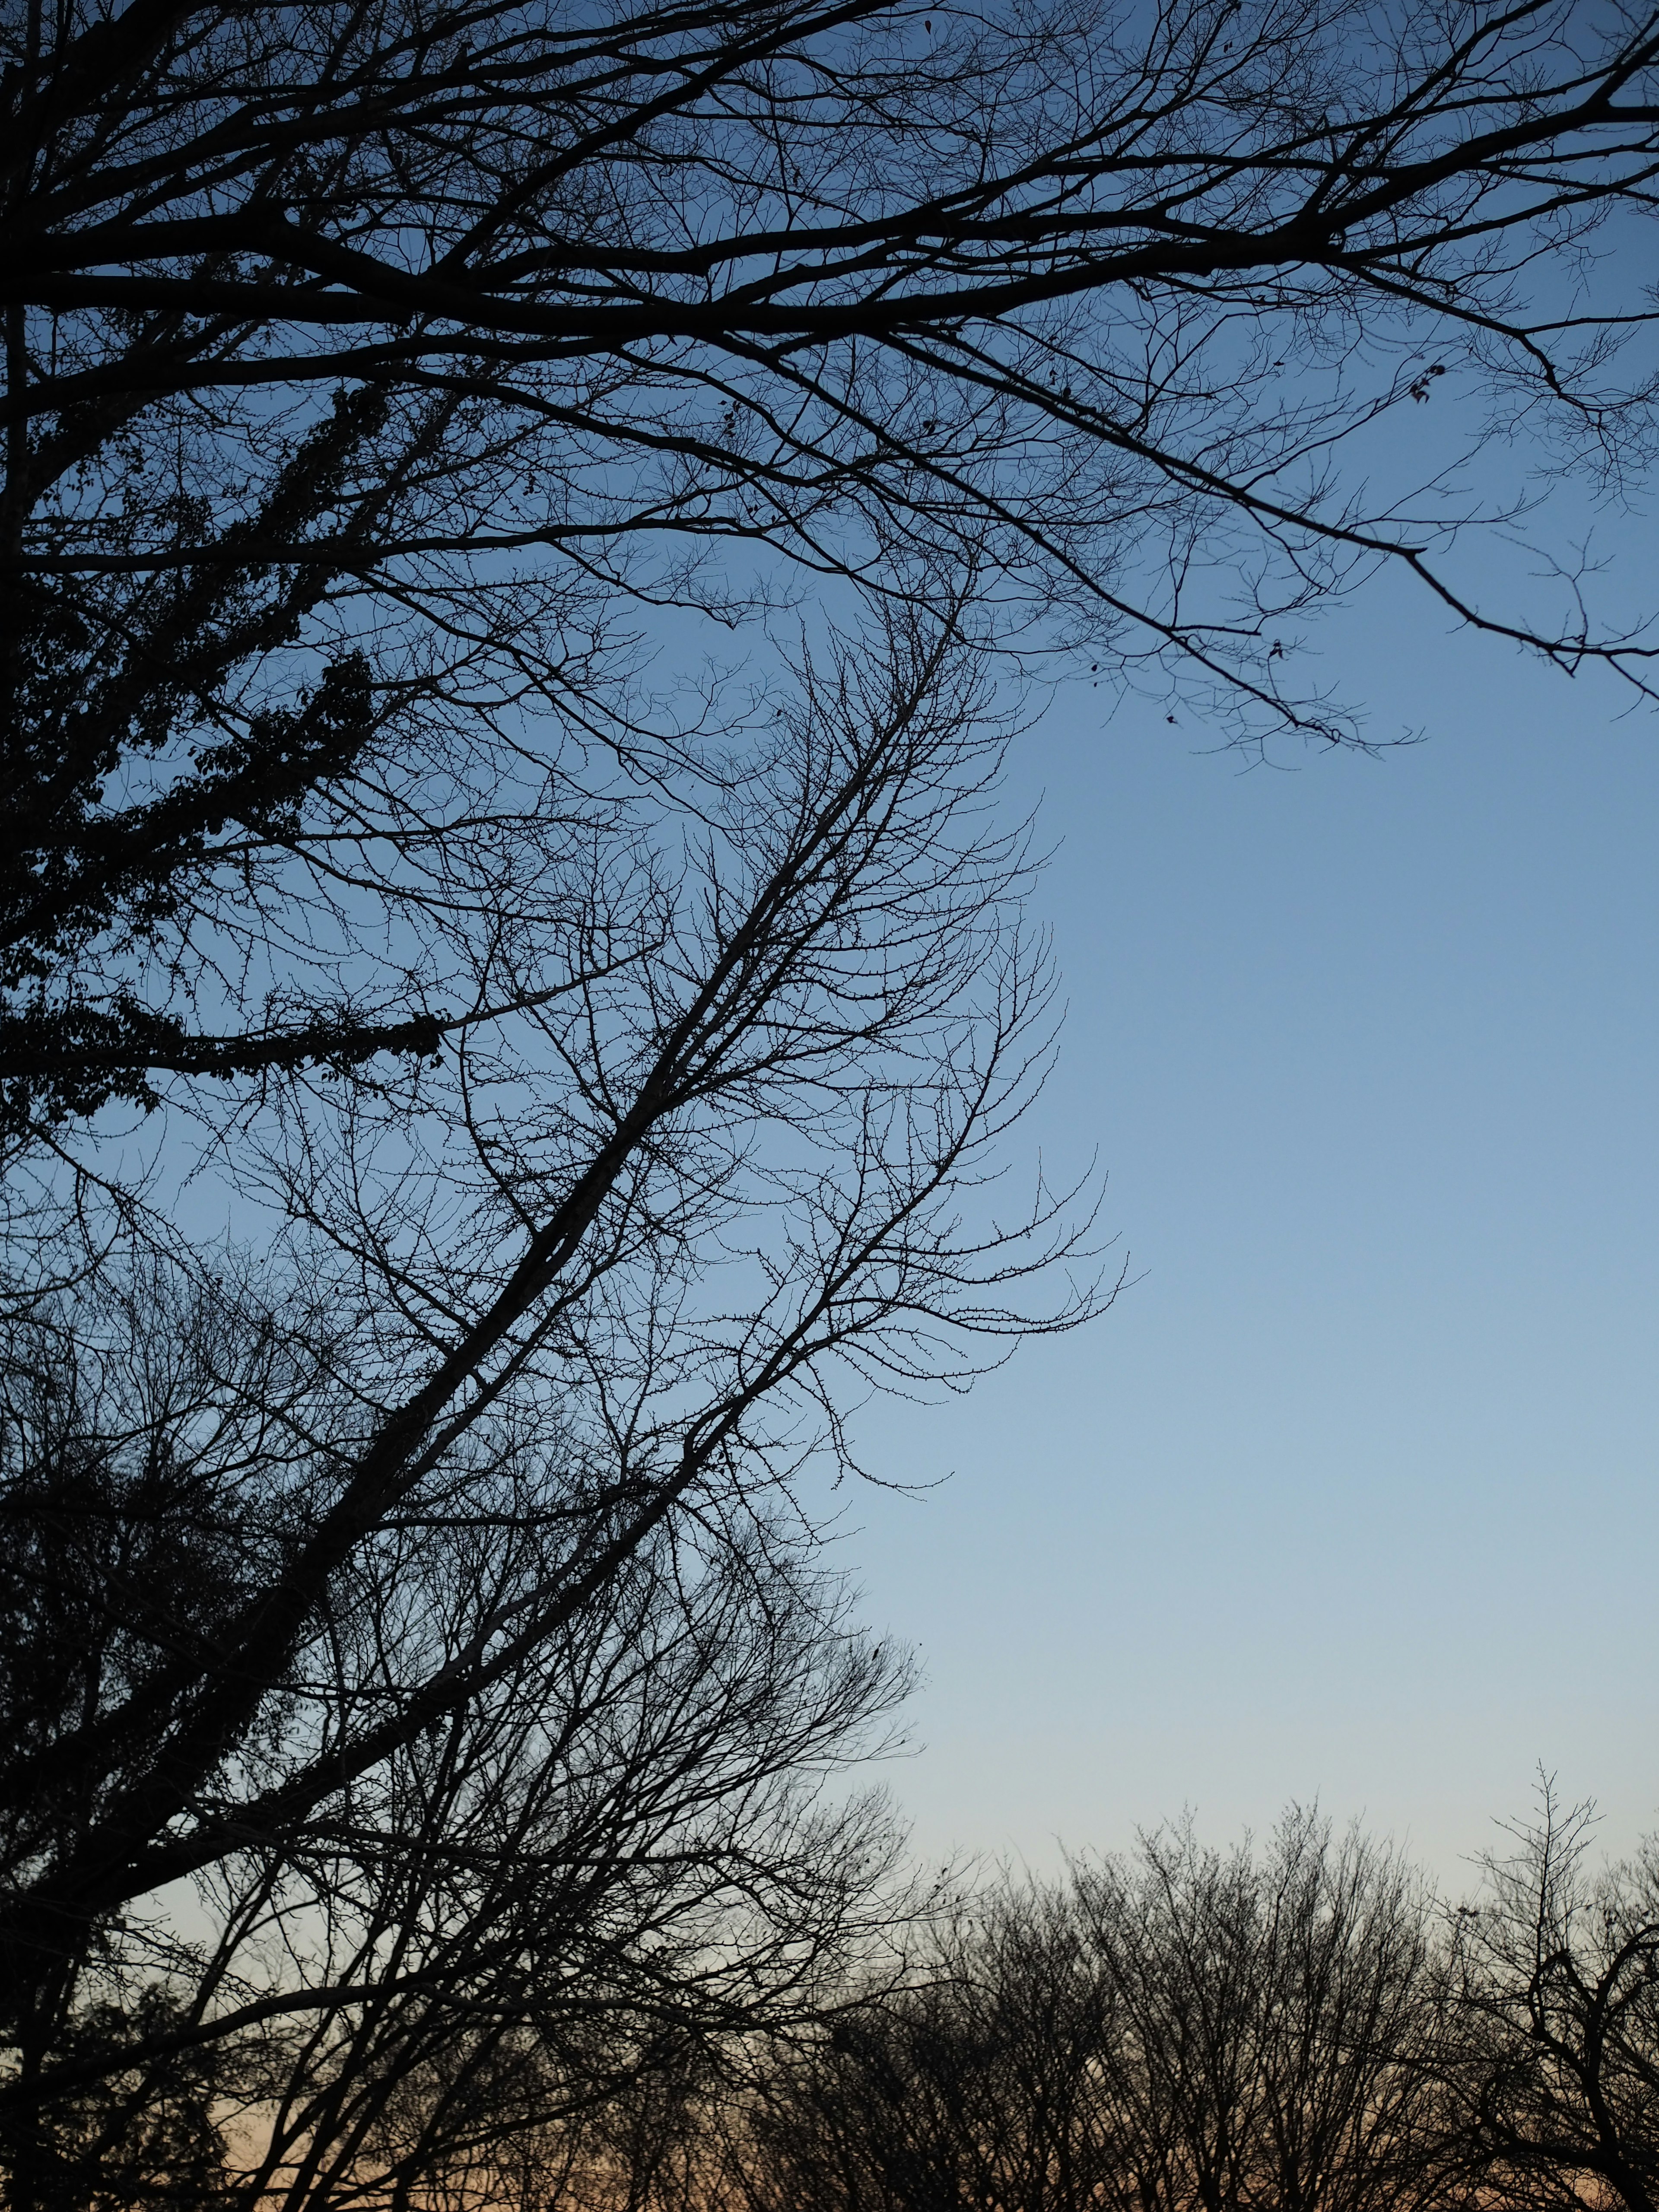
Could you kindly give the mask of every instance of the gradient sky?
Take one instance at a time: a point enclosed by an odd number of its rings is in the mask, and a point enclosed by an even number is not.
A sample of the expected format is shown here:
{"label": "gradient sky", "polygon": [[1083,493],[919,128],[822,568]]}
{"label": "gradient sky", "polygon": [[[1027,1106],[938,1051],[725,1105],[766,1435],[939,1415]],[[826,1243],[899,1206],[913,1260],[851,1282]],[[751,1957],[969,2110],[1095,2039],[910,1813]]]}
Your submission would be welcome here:
{"label": "gradient sky", "polygon": [[[1060,1845],[1112,1847],[1186,1803],[1218,1841],[1300,1799],[1391,1833],[1455,1887],[1499,1814],[1528,1810],[1538,1761],[1602,1806],[1609,1848],[1659,1825],[1659,720],[1597,678],[1573,681],[1450,628],[1407,584],[1384,581],[1327,629],[1322,649],[1380,735],[1416,726],[1426,741],[1382,757],[1309,757],[1294,773],[1249,771],[1147,707],[1103,714],[1103,692],[1065,696],[1019,752],[1015,798],[1046,792],[1044,830],[1065,840],[1041,894],[1071,1004],[1062,1066],[1029,1130],[1059,1173],[1097,1150],[1111,1174],[1105,1211],[1141,1279],[1091,1331],[1029,1348],[964,1405],[871,1411],[861,1429],[870,1464],[895,1480],[949,1482],[924,1498],[858,1495],[844,1554],[864,1583],[870,1617],[918,1645],[929,1680],[913,1712],[922,1751],[890,1775],[926,1855],[961,1847],[1053,1866]],[[1602,533],[1619,584],[1656,571],[1647,522]]]}

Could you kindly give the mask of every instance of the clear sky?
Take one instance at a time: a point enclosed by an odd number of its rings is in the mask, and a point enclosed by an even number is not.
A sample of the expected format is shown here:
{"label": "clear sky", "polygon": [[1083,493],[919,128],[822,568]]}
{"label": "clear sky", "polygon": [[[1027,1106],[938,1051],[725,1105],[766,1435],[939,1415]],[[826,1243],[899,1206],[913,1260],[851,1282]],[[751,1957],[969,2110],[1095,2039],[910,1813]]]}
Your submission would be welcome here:
{"label": "clear sky", "polygon": [[[1045,791],[1044,829],[1064,841],[1041,896],[1071,1003],[1063,1064],[1029,1130],[1060,1172],[1097,1148],[1111,1175],[1105,1212],[1142,1278],[1091,1332],[1029,1348],[964,1405],[872,1412],[862,1428],[870,1462],[900,1480],[951,1480],[922,1500],[861,1494],[844,1553],[864,1583],[871,1617],[919,1645],[929,1681],[913,1713],[923,1750],[890,1778],[927,1855],[957,1846],[1054,1865],[1058,1846],[1113,1846],[1186,1802],[1218,1841],[1299,1798],[1390,1832],[1455,1885],[1499,1814],[1526,1811],[1540,1759],[1570,1795],[1597,1796],[1612,1848],[1659,1824],[1659,715],[1449,629],[1407,584],[1375,586],[1324,634],[1323,648],[1381,734],[1421,726],[1426,742],[1382,757],[1310,757],[1295,773],[1249,772],[1147,706],[1103,715],[1103,692],[1067,694],[1020,750],[1015,796]],[[1650,524],[1633,520],[1603,538],[1620,584],[1653,574]]]}

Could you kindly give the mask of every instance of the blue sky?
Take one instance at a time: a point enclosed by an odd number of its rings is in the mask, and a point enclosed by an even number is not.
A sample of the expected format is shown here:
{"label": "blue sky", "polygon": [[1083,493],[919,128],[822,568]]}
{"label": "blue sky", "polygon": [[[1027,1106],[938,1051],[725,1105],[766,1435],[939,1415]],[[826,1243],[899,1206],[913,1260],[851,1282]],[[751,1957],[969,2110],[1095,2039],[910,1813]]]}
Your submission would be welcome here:
{"label": "blue sky", "polygon": [[[1598,1797],[1610,1849],[1659,1824],[1659,722],[1599,679],[1570,680],[1450,628],[1405,581],[1382,581],[1324,629],[1322,650],[1379,736],[1420,726],[1426,741],[1376,760],[1341,755],[1250,774],[1149,707],[1103,714],[1103,691],[1066,694],[1019,751],[1014,799],[1045,793],[1044,829],[1064,840],[1042,891],[1070,1005],[1063,1063],[1027,1133],[1060,1171],[1097,1149],[1111,1176],[1105,1210],[1141,1278],[1091,1332],[1029,1348],[963,1406],[871,1410],[862,1425],[870,1464],[898,1480],[948,1482],[923,1498],[858,1495],[845,1547],[876,1620],[919,1645],[929,1680],[913,1712],[921,1751],[890,1777],[925,1855],[957,1846],[1053,1865],[1058,1847],[1110,1846],[1188,1803],[1217,1840],[1309,1798],[1394,1834],[1455,1886],[1498,1814],[1525,1811],[1540,1759],[1570,1795]],[[1636,519],[1602,536],[1620,591],[1651,567],[1649,524]]]}

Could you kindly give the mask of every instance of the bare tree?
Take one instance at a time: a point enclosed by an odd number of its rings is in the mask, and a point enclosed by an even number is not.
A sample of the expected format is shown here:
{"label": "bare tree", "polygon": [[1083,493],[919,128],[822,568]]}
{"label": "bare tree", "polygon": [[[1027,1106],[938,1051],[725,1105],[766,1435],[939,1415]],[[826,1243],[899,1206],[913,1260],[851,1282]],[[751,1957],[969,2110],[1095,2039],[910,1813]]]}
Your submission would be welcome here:
{"label": "bare tree", "polygon": [[[19,2069],[0,2095],[14,2118],[18,2202],[88,2086],[125,2080],[141,2102],[176,2043],[234,2054],[272,2020],[302,2021],[291,2088],[217,2087],[274,2118],[263,2185],[319,2203],[384,2142],[392,2087],[436,2064],[489,2063],[516,2020],[559,2077],[552,2022],[611,1983],[635,1992],[592,2020],[595,2050],[647,2045],[653,1972],[674,1982],[694,2022],[769,2003],[878,1870],[853,1831],[789,1825],[787,1775],[822,1766],[885,1699],[890,1665],[860,1658],[787,1568],[791,1543],[811,1545],[814,1452],[836,1449],[849,1387],[968,1379],[981,1342],[1081,1318],[1098,1303],[1087,1268],[1047,1315],[1019,1311],[1022,1282],[1080,1247],[1053,1195],[976,1219],[972,1191],[1045,1063],[1043,969],[1018,932],[1020,843],[984,817],[997,739],[959,686],[973,676],[952,641],[891,630],[878,694],[866,660],[810,673],[801,705],[771,715],[687,836],[678,880],[648,871],[629,957],[574,963],[569,991],[537,1010],[538,1069],[463,1044],[441,1107],[286,1097],[260,1153],[294,1219],[287,1306],[271,1303],[283,1255],[265,1260],[242,1324],[222,1284],[166,1297],[163,1264],[100,1323],[97,1285],[23,1339],[15,1441],[16,1609],[44,1627],[16,1644],[28,1729],[9,1767],[4,1979]],[[112,1388],[60,1446],[41,1340],[89,1359],[106,1327],[108,1369],[185,1376],[180,1399],[127,1413]],[[111,1466],[114,1490],[87,1510],[55,1503],[57,1469]],[[106,1984],[127,1993],[92,2052],[82,2028]],[[219,1935],[198,1942],[164,1900],[190,1893]],[[133,1995],[154,1972],[169,2002],[146,2013]]]}
{"label": "bare tree", "polygon": [[1226,1856],[1200,1848],[1189,1824],[1146,1838],[1133,1871],[1109,1863],[1085,1875],[1082,1891],[1106,1969],[1124,2007],[1123,2071],[1114,2077],[1123,2163],[1133,2186],[1123,2201],[1181,2208],[1290,2204],[1344,2212],[1426,2201],[1437,2189],[1436,2121],[1425,2061],[1437,1982],[1427,1893],[1401,1861],[1352,1830],[1339,1841],[1317,1815],[1292,1809],[1258,1860],[1245,1847]]}
{"label": "bare tree", "polygon": [[[3,2095],[16,2198],[281,2186],[297,2205],[495,2159],[484,2106],[562,2126],[608,2049],[629,2084],[681,2081],[720,2014],[690,1937],[659,2041],[646,1972],[660,1924],[741,1912],[723,1873],[784,1787],[781,1745],[808,1770],[885,1697],[877,1675],[830,1695],[842,1632],[790,1589],[862,1391],[961,1383],[1027,1327],[1076,1322],[1102,1302],[1087,1266],[1045,1304],[1024,1287],[1087,1236],[1046,1185],[1015,1208],[982,1191],[1049,1048],[1046,968],[1019,923],[1024,848],[994,816],[1000,725],[985,650],[1081,649],[1115,682],[1162,669],[1251,737],[1355,732],[1291,679],[1296,614],[1378,562],[1403,561],[1456,617],[1644,684],[1650,647],[1561,614],[1490,613],[1438,562],[1464,512],[1434,464],[1425,499],[1363,501],[1334,465],[1343,442],[1458,389],[1615,478],[1644,435],[1646,315],[1595,228],[1645,216],[1653,173],[1652,17],[1555,4],[1379,12],[1298,0],[979,15],[738,6],[564,15],[539,6],[13,3],[4,11],[4,823],[0,859],[0,1134],[13,1401],[6,1438],[9,1753],[0,1971],[16,2057]],[[765,1929],[836,1927],[785,1824],[728,1980],[787,2007]],[[575,1905],[586,1758],[636,1713],[680,1712],[689,1765],[646,1723],[592,1846],[616,1878]],[[194,1237],[175,1185],[185,1135],[266,1237],[258,1267]],[[628,1823],[669,1771],[696,1840],[659,1909]],[[567,1957],[617,1999],[591,2047],[536,1997]],[[770,641],[755,663],[702,669],[700,621]],[[720,1635],[781,1702],[720,1705]],[[156,1139],[149,1184],[120,1153],[119,1109]],[[501,1826],[530,1839],[510,1871],[478,1839]],[[582,1721],[544,1743],[561,1696]]]}
{"label": "bare tree", "polygon": [[1483,2202],[1601,2212],[1610,2207],[1649,2212],[1659,2198],[1659,1865],[1650,1840],[1631,1864],[1593,1870],[1589,1864],[1595,1810],[1589,1804],[1565,1808],[1546,1778],[1535,1820],[1510,1828],[1513,1849],[1486,1856],[1479,1899],[1456,1910],[1451,1936],[1455,1972],[1449,2074],[1460,2137]]}
{"label": "bare tree", "polygon": [[1063,1892],[1007,1888],[962,1900],[940,1929],[936,1951],[918,1961],[911,1986],[875,1994],[832,2021],[819,2043],[763,2083],[755,2102],[748,2165],[738,2167],[757,2202],[922,2212],[983,2212],[1002,2205],[1026,2212],[1077,2212],[1097,2201],[1113,2168],[1109,2116],[1097,2094],[1100,2057],[1115,2032],[1112,1995],[1096,1973],[1070,1899]]}
{"label": "bare tree", "polygon": [[1455,2202],[1431,2068],[1439,1983],[1427,1896],[1400,1863],[1352,1833],[1338,1843],[1318,1819],[1292,1812],[1261,1856],[1204,1850],[1188,1824],[1146,1837],[1135,1858],[1080,1863],[1064,1888],[1003,1887],[963,1904],[918,1987],[858,2007],[762,2089],[744,2175],[757,2203],[899,2212],[1080,2212],[1106,2204],[1131,2212],[1245,2212],[1255,2206],[1350,2212]]}
{"label": "bare tree", "polygon": [[[535,1638],[512,1635],[568,1577],[571,1539],[591,1543],[604,1510],[583,1505],[580,1441],[495,1421],[419,1487],[334,1577],[284,1680],[212,1784],[222,1832],[185,1910],[155,1899],[26,1964],[10,2009],[16,2068],[0,2095],[9,2204],[395,2202],[410,2189],[502,2168],[537,2140],[589,2156],[629,2112],[706,2069],[725,2038],[811,2008],[817,1986],[879,1927],[895,1838],[881,1801],[835,1787],[835,1777],[874,1747],[906,1680],[902,1656],[862,1637],[803,1534],[755,1513],[746,1540],[666,1527],[634,1547],[586,1604]],[[138,1703],[186,1638],[202,1654],[300,1535],[309,1455],[273,1452],[270,1434],[325,1418],[324,1397],[270,1320],[224,1297],[181,1315],[152,1279],[107,1318],[96,1358],[77,1349],[87,1316],[8,1377],[8,1872],[70,1855],[96,1826],[98,1798],[153,1771],[168,1714],[37,1794],[15,1779],[82,1716]],[[400,1725],[424,1689],[424,1723]]]}
{"label": "bare tree", "polygon": [[10,598],[0,1064],[12,1133],[190,1081],[411,1060],[553,985],[476,916],[538,911],[544,847],[570,834],[589,744],[647,775],[681,750],[683,721],[624,679],[632,647],[665,607],[738,622],[802,575],[930,602],[968,565],[989,632],[1074,646],[1114,681],[1161,669],[1251,742],[1284,727],[1334,739],[1358,729],[1295,676],[1297,613],[1379,563],[1404,563],[1453,619],[1503,631],[1570,668],[1603,660],[1645,690],[1652,647],[1594,627],[1570,586],[1556,607],[1485,606],[1445,555],[1462,522],[1510,520],[1525,491],[1459,492],[1451,449],[1371,433],[1461,393],[1478,448],[1502,425],[1519,453],[1613,479],[1647,450],[1646,253],[1632,234],[1652,200],[1659,18],[1621,5],[1168,0],[1151,8],[704,5],[580,12],[381,0],[288,7],[9,0],[5,32],[6,472],[0,539]]}

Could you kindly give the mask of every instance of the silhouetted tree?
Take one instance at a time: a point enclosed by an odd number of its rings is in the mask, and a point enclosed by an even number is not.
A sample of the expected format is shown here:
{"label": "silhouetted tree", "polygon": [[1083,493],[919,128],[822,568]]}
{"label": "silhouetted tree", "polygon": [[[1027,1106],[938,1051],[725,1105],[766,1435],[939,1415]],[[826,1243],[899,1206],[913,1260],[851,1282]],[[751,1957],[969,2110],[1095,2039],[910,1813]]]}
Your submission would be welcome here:
{"label": "silhouetted tree", "polygon": [[1353,1833],[1335,1842],[1324,1822],[1292,1812],[1262,1856],[1204,1850],[1188,1825],[1146,1837],[1134,1858],[1080,1863],[1063,1887],[1001,1887],[962,1907],[915,1988],[854,2008],[799,2059],[782,2064],[758,2096],[744,2175],[756,2203],[863,2212],[1075,2212],[1109,2205],[1131,2212],[1237,2212],[1294,2206],[1301,2212],[1382,2212],[1386,2206],[1455,2203],[1431,2069],[1439,1988],[1428,1898],[1401,1863]]}
{"label": "silhouetted tree", "polygon": [[[952,640],[893,629],[882,659],[807,672],[802,701],[750,737],[744,775],[713,789],[679,867],[567,879],[592,900],[564,995],[537,1012],[539,1070],[460,1049],[445,1111],[325,1103],[316,1133],[290,1104],[266,1157],[295,1221],[293,1241],[240,1275],[214,1255],[101,1273],[16,1331],[8,1454],[11,1702],[26,1720],[7,1764],[3,1995],[18,2069],[0,2095],[14,2128],[19,2205],[94,2077],[131,2083],[134,2128],[183,2008],[192,2051],[264,2042],[233,2137],[268,2126],[271,2180],[307,2204],[380,2156],[392,2176],[434,2161],[520,2028],[539,2067],[501,2080],[580,2082],[764,2014],[861,1905],[879,1864],[851,1826],[790,1813],[791,1789],[854,1744],[891,1680],[812,1595],[811,1462],[839,1448],[839,1395],[862,1382],[967,1380],[978,1340],[1019,1333],[1021,1283],[1079,1245],[1051,1197],[975,1227],[973,1191],[1045,1063],[1043,969],[1018,935],[1019,842],[982,818],[998,738],[960,687],[974,675]],[[412,2079],[459,2070],[411,2145],[386,2135]],[[1064,1326],[1097,1303],[1085,1268],[1048,1317]],[[94,2055],[75,2040],[94,2007],[106,2025]],[[587,956],[603,922],[613,957]]]}
{"label": "silhouetted tree", "polygon": [[[9,2],[1,13],[6,426],[0,679],[0,1140],[4,1173],[6,1806],[0,1980],[15,2062],[1,2090],[16,2203],[277,2185],[298,2204],[489,2162],[568,2104],[694,2079],[700,2043],[792,2002],[769,1929],[812,1949],[854,1911],[777,1804],[885,1694],[803,1583],[816,1449],[846,1466],[849,1395],[968,1379],[982,1344],[1094,1310],[1090,1275],[1033,1310],[1022,1285],[1081,1244],[1046,1187],[1017,1215],[973,1199],[1046,1062],[1046,971],[1019,927],[1022,841],[991,820],[999,742],[987,649],[1080,648],[1115,682],[1162,669],[1243,738],[1354,732],[1290,682],[1295,615],[1376,562],[1402,561],[1459,617],[1644,684],[1645,644],[1475,606],[1439,566],[1456,508],[1359,500],[1327,466],[1344,440],[1451,388],[1497,395],[1537,451],[1617,470],[1641,447],[1646,387],[1610,350],[1650,313],[1588,249],[1597,222],[1644,216],[1654,167],[1654,17],[1555,4],[1382,11],[1295,0],[975,14],[743,5],[659,9]],[[257,1268],[198,1236],[119,1152],[111,1109],[161,1107],[157,1178],[186,1138],[272,1230]],[[767,641],[759,665],[696,666],[702,619]],[[561,1998],[568,1977],[618,1994],[585,2045]]]}
{"label": "silhouetted tree", "polygon": [[1650,1839],[1631,1863],[1593,1871],[1588,1864],[1594,1808],[1564,1808],[1547,1780],[1535,1820],[1510,1828],[1514,1849],[1484,1859],[1485,1882],[1476,1902],[1455,1915],[1452,2069],[1455,2123],[1482,2203],[1567,2212],[1650,2212],[1659,2199],[1659,1863]]}
{"label": "silhouetted tree", "polygon": [[876,5],[476,6],[7,0],[3,33],[6,471],[0,526],[9,605],[0,890],[0,1076],[12,1135],[168,1087],[410,1062],[549,988],[526,945],[560,923],[540,887],[605,756],[647,777],[683,755],[686,722],[625,678],[640,626],[666,605],[741,622],[797,571],[934,605],[967,568],[987,586],[980,620],[1006,636],[1040,608],[1109,677],[1162,666],[1243,734],[1354,731],[1292,680],[1296,613],[1378,562],[1404,562],[1454,617],[1529,641],[1569,668],[1602,659],[1644,688],[1651,647],[1593,630],[1571,591],[1555,613],[1484,608],[1438,557],[1466,515],[1438,447],[1379,497],[1334,466],[1346,443],[1451,390],[1490,400],[1531,459],[1618,475],[1648,434],[1647,369],[1613,356],[1646,325],[1645,250],[1597,251],[1597,225],[1646,219],[1654,172],[1658,17],[1643,8],[1331,0],[1170,0],[1138,10],[1083,0],[973,12]]}
{"label": "silhouetted tree", "polygon": [[[881,1801],[830,1786],[873,1742],[905,1683],[902,1657],[861,1637],[801,1537],[755,1513],[746,1541],[665,1528],[632,1544],[582,1607],[545,1617],[606,1509],[583,1496],[580,1441],[495,1422],[417,1487],[332,1578],[285,1675],[198,1798],[192,1826],[220,1823],[186,1911],[155,1899],[26,1953],[6,2000],[15,2066],[0,2090],[0,2172],[12,2207],[384,2202],[509,2170],[537,2143],[566,2158],[614,2164],[677,2083],[696,2085],[726,2039],[799,2013],[879,1923],[894,1840]],[[250,1593],[296,1553],[313,1505],[312,1453],[272,1454],[261,1437],[328,1418],[327,1395],[259,1316],[225,1297],[180,1313],[153,1279],[106,1318],[95,1358],[66,1333],[9,1377],[6,1467],[8,1876],[14,1886],[83,1850],[106,1802],[141,1788],[164,1754],[171,1703],[37,1797],[15,1784],[65,1732],[109,1710],[139,1710],[170,1658],[191,1649],[203,1666]]]}
{"label": "silhouetted tree", "polygon": [[1427,2202],[1439,2187],[1437,2121],[1426,2069],[1438,1981],[1427,1892],[1402,1861],[1353,1830],[1338,1840],[1318,1816],[1292,1809],[1258,1859],[1245,1847],[1226,1856],[1200,1847],[1189,1824],[1144,1839],[1138,1864],[1106,1862],[1079,1875],[1080,1903],[1106,1978],[1122,2008],[1124,2033],[1101,2060],[1117,2123],[1122,2203],[1184,2208],[1297,2206],[1312,2212],[1353,2212]]}

